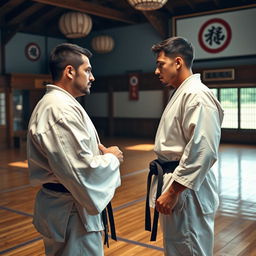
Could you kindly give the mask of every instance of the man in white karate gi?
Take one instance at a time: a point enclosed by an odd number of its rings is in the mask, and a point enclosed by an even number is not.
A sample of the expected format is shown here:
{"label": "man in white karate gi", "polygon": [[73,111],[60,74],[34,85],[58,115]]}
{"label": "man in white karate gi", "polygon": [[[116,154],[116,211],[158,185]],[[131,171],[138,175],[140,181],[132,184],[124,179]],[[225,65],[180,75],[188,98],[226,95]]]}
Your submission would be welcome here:
{"label": "man in white karate gi", "polygon": [[[53,84],[47,86],[47,91],[33,111],[28,128],[27,147],[27,152],[31,183],[36,185],[43,184],[36,197],[33,223],[38,232],[42,234],[47,256],[100,256],[104,255],[102,240],[102,233],[103,227],[101,213],[113,197],[115,190],[120,184],[120,176],[119,167],[123,159],[123,155],[119,148],[115,146],[107,148],[101,144],[94,126],[86,112],[75,98],[84,95],[90,94],[90,89],[94,79],[89,59],[92,55],[88,50],[73,44],[64,43],[56,47],[52,52],[50,58],[50,68],[52,76]],[[94,106],[97,107],[97,101]]]}
{"label": "man in white karate gi", "polygon": [[153,46],[152,50],[157,56],[155,73],[165,86],[172,86],[175,90],[169,102],[164,111],[156,134],[154,150],[160,163],[175,161],[180,161],[172,173],[164,174],[164,182],[161,196],[155,201],[156,184],[157,176],[154,177],[151,188],[151,206],[156,208],[160,215],[160,221],[163,232],[163,239],[165,255],[172,256],[213,256],[214,224],[214,217],[218,206],[217,183],[213,172],[211,168],[217,159],[221,132],[221,125],[223,118],[223,110],[211,90],[202,83],[199,74],[193,74],[191,69],[194,57],[193,47],[186,39],[179,37],[173,37]]}

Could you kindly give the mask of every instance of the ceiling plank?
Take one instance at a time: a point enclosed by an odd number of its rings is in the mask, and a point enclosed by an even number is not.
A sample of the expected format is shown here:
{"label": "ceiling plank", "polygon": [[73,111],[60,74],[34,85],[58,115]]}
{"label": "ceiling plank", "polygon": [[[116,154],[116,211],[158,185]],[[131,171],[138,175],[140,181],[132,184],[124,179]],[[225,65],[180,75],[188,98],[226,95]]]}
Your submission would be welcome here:
{"label": "ceiling plank", "polygon": [[174,9],[171,3],[171,1],[169,1],[164,5],[164,9],[165,7],[171,15],[174,15],[175,13]]}
{"label": "ceiling plank", "polygon": [[169,32],[168,19],[166,16],[159,12],[155,11],[143,11],[144,16],[145,16],[150,23],[154,28],[160,35],[164,40],[168,35]]}
{"label": "ceiling plank", "polygon": [[186,5],[190,5],[189,6],[192,10],[196,10],[194,3],[190,0],[186,0],[184,1],[188,4]]}
{"label": "ceiling plank", "polygon": [[[54,34],[58,37],[62,37],[66,38],[65,37],[63,33],[62,34],[59,28],[59,16],[61,15],[56,15],[54,16],[50,19],[47,21],[46,22],[44,28],[42,28],[42,29],[46,35],[51,36],[49,35]],[[63,9],[58,8],[60,9],[58,10],[62,10],[63,13]]]}
{"label": "ceiling plank", "polygon": [[4,44],[7,44],[16,34],[23,26],[22,22],[21,24],[16,25],[16,26],[11,28],[11,30],[9,27],[9,29],[5,31],[4,38],[3,37]]}
{"label": "ceiling plank", "polygon": [[0,16],[5,15],[14,8],[23,3],[24,2],[26,1],[24,0],[11,0],[13,1],[9,1],[5,3],[5,4],[1,6],[0,11]]}
{"label": "ceiling plank", "polygon": [[216,7],[220,7],[220,0],[213,0],[214,3]]}
{"label": "ceiling plank", "polygon": [[[35,18],[30,18],[27,23],[28,29],[28,30],[32,29],[31,30],[43,29],[47,28],[48,31],[49,29],[49,27],[45,26],[49,21],[53,19],[53,17],[58,17],[63,11],[63,9],[55,7],[46,6]],[[41,27],[42,25],[43,27],[43,28]]]}
{"label": "ceiling plank", "polygon": [[42,8],[43,6],[42,4],[34,3],[21,10],[19,7],[18,12],[15,11],[9,15],[8,14],[8,19],[6,19],[6,22],[8,26],[17,24],[22,23],[30,16],[35,12]]}
{"label": "ceiling plank", "polygon": [[126,23],[132,24],[136,24],[137,20],[132,17],[131,16],[117,10],[109,8],[96,4],[90,2],[86,2],[81,0],[72,0],[72,5],[70,0],[61,0],[63,1],[55,0],[32,0],[35,2],[51,5],[76,11],[77,11],[110,19],[120,21]]}

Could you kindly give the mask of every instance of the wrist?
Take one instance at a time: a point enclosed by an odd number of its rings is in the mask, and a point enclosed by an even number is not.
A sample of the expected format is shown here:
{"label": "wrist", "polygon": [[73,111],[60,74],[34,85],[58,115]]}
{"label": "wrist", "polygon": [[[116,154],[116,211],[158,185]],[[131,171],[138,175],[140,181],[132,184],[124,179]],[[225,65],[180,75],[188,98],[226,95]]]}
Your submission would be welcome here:
{"label": "wrist", "polygon": [[187,190],[187,187],[182,185],[183,184],[177,183],[179,182],[174,181],[169,189],[169,192],[172,194],[177,195],[184,191],[186,188]]}

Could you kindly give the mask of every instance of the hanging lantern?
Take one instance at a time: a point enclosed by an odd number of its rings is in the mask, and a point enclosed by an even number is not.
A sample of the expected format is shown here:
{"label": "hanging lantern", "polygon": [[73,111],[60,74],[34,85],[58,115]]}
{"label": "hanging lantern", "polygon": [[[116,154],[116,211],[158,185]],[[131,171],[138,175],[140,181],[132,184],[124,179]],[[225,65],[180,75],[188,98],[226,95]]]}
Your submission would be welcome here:
{"label": "hanging lantern", "polygon": [[156,10],[162,7],[169,0],[128,0],[129,4],[134,8],[141,11],[149,11]]}
{"label": "hanging lantern", "polygon": [[92,39],[92,48],[98,53],[107,53],[112,51],[114,47],[114,42],[113,38],[107,35],[99,35],[101,36],[97,36]]}
{"label": "hanging lantern", "polygon": [[68,38],[79,38],[84,37],[90,33],[92,26],[92,21],[89,15],[77,12],[69,12],[62,15],[59,21],[59,27],[62,33]]}

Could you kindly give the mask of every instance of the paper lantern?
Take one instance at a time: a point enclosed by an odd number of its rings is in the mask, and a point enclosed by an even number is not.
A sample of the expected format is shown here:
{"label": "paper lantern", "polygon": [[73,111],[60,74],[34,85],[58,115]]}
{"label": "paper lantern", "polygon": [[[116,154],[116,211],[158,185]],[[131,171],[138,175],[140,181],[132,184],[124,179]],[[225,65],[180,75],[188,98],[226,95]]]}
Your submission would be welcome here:
{"label": "paper lantern", "polygon": [[114,42],[113,38],[107,35],[101,35],[94,37],[92,40],[92,46],[93,50],[97,52],[98,53],[107,53],[112,51],[114,47]]}
{"label": "paper lantern", "polygon": [[64,14],[60,17],[59,23],[59,27],[62,33],[68,38],[79,38],[87,36],[90,32],[92,27],[92,21],[89,15],[77,12],[68,12]]}
{"label": "paper lantern", "polygon": [[162,7],[163,7],[164,4],[166,4],[167,0],[128,0],[129,4],[134,8],[138,10],[145,11],[157,10],[158,9]]}

